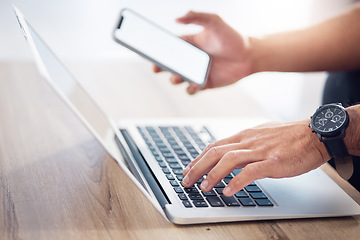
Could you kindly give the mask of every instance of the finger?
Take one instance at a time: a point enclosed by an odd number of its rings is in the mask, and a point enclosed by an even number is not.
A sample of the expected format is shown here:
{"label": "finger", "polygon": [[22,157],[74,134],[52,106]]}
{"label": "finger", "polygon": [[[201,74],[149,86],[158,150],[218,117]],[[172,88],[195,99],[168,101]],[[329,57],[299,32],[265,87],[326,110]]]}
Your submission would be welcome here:
{"label": "finger", "polygon": [[262,160],[263,158],[261,151],[252,150],[248,150],[244,149],[245,150],[236,150],[227,152],[209,173],[204,181],[202,182],[201,187],[204,192],[210,191],[213,187],[236,168],[242,168],[247,165]]}
{"label": "finger", "polygon": [[262,161],[258,162],[252,163],[244,167],[241,172],[232,179],[228,185],[224,188],[223,193],[226,196],[231,196],[242,189],[247,186],[251,183],[258,179],[261,179],[266,177],[269,175],[269,171],[271,171],[271,166],[268,166],[268,162],[266,161]]}
{"label": "finger", "polygon": [[190,83],[187,89],[187,93],[190,95],[194,95],[195,94],[201,90],[199,86],[198,85],[194,83]]}
{"label": "finger", "polygon": [[158,73],[163,71],[161,68],[155,65],[153,65],[153,69],[152,67],[153,72]]}
{"label": "finger", "polygon": [[184,16],[176,19],[177,22],[184,24],[195,24],[206,27],[207,26],[212,24],[220,19],[220,17],[215,14],[203,13],[191,11]]}
{"label": "finger", "polygon": [[208,144],[205,149],[201,152],[199,156],[197,157],[184,169],[183,173],[184,177],[196,163],[211,149],[215,147],[229,144],[238,143],[239,143],[239,138],[238,134],[222,139],[212,143]]}
{"label": "finger", "polygon": [[184,82],[181,77],[182,76],[176,75],[178,74],[173,74],[170,78],[170,80],[172,84],[176,85],[180,84]]}
{"label": "finger", "polygon": [[224,145],[211,148],[201,159],[198,159],[196,163],[192,163],[193,167],[190,168],[185,174],[186,174],[184,180],[183,178],[183,183],[185,187],[190,187],[203,176],[211,170],[219,161],[219,160],[223,158],[223,156],[229,152],[242,148],[241,144],[230,144],[228,145]]}

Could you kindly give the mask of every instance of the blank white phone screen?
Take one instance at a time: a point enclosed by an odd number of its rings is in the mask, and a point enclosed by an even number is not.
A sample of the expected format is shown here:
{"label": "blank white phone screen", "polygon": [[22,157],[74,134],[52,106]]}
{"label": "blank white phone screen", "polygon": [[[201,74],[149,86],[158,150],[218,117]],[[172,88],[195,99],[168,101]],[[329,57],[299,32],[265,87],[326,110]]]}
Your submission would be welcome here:
{"label": "blank white phone screen", "polygon": [[199,85],[202,85],[206,79],[210,62],[210,58],[208,54],[202,50],[196,47],[150,22],[136,13],[128,9],[122,10],[122,18],[120,26],[114,31],[114,37],[123,45],[152,61],[159,66],[182,76],[185,80],[193,82]]}

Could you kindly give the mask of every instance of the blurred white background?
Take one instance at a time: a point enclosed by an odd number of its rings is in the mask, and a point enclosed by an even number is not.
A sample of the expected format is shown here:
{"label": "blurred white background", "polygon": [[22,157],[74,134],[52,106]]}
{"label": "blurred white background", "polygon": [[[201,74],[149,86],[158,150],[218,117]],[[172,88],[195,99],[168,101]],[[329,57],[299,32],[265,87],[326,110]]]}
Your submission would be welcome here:
{"label": "blurred white background", "polygon": [[[86,64],[99,62],[117,67],[113,63],[126,62],[145,64],[150,67],[144,60],[114,42],[111,37],[112,31],[118,18],[121,8],[128,7],[133,9],[149,18],[178,35],[199,31],[197,26],[183,26],[175,23],[174,19],[192,10],[217,13],[234,28],[240,32],[249,35],[261,35],[276,32],[301,28],[320,21],[341,11],[350,5],[352,0],[304,0],[300,1],[290,0],[231,0],[225,1],[213,0],[77,0],[0,0],[0,61],[26,61],[31,59],[31,55],[19,29],[12,10],[12,4],[16,4],[48,44],[67,64],[75,74],[92,93],[100,95],[106,91],[98,92],[99,82],[87,81]],[[249,103],[249,108],[255,103],[276,118],[283,120],[292,120],[309,117],[321,102],[322,89],[327,73],[260,73],[246,78],[231,87],[233,92],[249,96],[254,102]],[[224,109],[230,113],[226,116],[240,116],[236,113],[243,109],[228,109]],[[150,70],[143,70],[151,78],[164,78],[163,75],[153,75]],[[186,105],[197,99],[189,96]],[[207,93],[201,93],[211,96],[212,92],[225,90],[212,90]],[[232,100],[224,96],[225,103]]]}

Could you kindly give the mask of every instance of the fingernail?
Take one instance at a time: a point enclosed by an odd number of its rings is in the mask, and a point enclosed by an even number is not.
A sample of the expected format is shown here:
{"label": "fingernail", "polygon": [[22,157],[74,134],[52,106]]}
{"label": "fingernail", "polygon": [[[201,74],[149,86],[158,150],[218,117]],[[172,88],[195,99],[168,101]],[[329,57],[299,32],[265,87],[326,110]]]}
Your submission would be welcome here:
{"label": "fingernail", "polygon": [[189,186],[190,180],[188,176],[185,176],[183,180],[183,185],[185,186]]}
{"label": "fingernail", "polygon": [[226,186],[228,187],[224,188],[223,193],[225,195],[229,195],[227,196],[231,195],[231,191],[230,187]]}
{"label": "fingernail", "polygon": [[195,89],[193,88],[189,88],[188,90],[189,94],[193,95],[194,93],[195,95]]}
{"label": "fingernail", "polygon": [[207,191],[209,190],[207,189],[209,184],[207,180],[203,180],[205,181],[202,181],[201,186],[202,190]]}

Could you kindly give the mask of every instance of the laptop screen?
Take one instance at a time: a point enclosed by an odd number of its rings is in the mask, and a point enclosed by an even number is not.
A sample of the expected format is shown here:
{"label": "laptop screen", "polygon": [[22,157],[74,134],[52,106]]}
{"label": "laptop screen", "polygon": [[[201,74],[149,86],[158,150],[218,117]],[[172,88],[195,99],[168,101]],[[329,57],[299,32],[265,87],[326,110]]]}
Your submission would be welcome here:
{"label": "laptop screen", "polygon": [[[82,120],[93,130],[93,132],[105,146],[109,139],[114,137],[114,129],[112,124],[107,116],[101,108],[93,100],[83,88],[81,85],[73,76],[56,56],[39,36],[29,23],[22,16],[18,11],[17,13],[18,21],[31,48],[35,56],[37,65],[40,71],[55,88],[60,95],[62,95],[64,100],[68,102],[68,103]],[[113,156],[117,156],[116,159],[125,163],[124,159],[117,154],[113,154]],[[111,149],[107,148],[112,152]]]}

